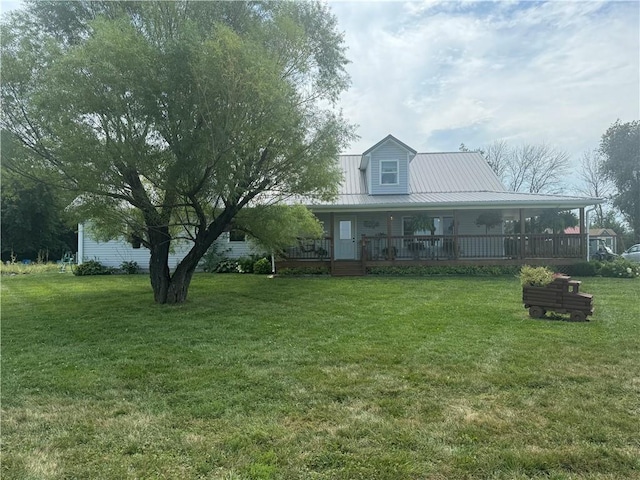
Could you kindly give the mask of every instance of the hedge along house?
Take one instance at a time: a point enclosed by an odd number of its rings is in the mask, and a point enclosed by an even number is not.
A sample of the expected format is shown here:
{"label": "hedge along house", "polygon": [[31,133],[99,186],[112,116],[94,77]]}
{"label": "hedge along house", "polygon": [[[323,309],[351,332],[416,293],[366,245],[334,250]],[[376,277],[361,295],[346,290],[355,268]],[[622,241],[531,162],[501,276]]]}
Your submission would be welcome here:
{"label": "hedge along house", "polygon": [[[419,153],[393,136],[389,135],[360,155],[341,155],[339,159],[345,175],[338,196],[334,202],[321,202],[308,199],[303,201],[323,224],[326,237],[319,239],[301,239],[299,244],[286,250],[276,263],[276,268],[291,267],[327,266],[334,275],[366,275],[367,267],[380,266],[465,264],[469,265],[532,264],[569,264],[587,259],[587,237],[585,229],[585,207],[600,203],[602,199],[554,195],[508,192],[483,157],[477,152]],[[579,209],[579,235],[525,232],[527,220],[549,209],[561,211]]]}

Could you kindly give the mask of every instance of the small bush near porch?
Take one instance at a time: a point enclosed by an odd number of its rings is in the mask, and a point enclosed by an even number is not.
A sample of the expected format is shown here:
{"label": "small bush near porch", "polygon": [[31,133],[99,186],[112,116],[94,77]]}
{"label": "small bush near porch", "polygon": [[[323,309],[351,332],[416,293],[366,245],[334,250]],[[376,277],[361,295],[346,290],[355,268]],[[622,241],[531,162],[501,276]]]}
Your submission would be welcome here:
{"label": "small bush near porch", "polygon": [[522,305],[518,278],[274,278],[234,275],[197,275],[187,304],[171,307],[156,305],[144,276],[77,277],[56,273],[2,278],[2,478],[61,478],[396,479],[427,478],[506,479],[555,478],[562,479],[637,478],[640,468],[638,400],[640,361],[638,280],[582,279],[584,289],[594,294],[597,309],[590,323],[531,320]]}

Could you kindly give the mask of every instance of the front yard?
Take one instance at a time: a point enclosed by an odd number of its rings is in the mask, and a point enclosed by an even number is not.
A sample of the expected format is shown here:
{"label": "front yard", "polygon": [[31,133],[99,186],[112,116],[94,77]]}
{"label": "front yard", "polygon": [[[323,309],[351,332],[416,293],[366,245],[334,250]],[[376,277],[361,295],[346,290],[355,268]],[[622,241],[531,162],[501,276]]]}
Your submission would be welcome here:
{"label": "front yard", "polygon": [[522,291],[517,278],[270,278],[246,275],[197,275],[186,306],[155,306],[146,276],[81,277],[55,273],[2,277],[2,479],[106,478],[335,479],[531,479],[592,479],[639,478],[640,474],[640,280],[585,278],[580,291],[594,294],[595,314],[587,323],[530,319],[521,302]]}

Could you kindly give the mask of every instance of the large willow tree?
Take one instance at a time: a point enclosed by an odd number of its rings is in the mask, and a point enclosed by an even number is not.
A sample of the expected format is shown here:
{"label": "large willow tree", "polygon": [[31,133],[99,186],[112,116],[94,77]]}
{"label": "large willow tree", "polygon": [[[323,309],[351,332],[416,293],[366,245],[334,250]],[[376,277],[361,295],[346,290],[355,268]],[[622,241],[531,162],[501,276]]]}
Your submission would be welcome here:
{"label": "large willow tree", "polygon": [[[242,226],[259,236],[261,219],[283,238],[282,229],[273,228],[279,216],[288,225],[309,222],[310,212],[292,211],[277,204],[293,196],[332,197],[341,178],[336,156],[352,136],[352,129],[334,109],[338,96],[348,85],[343,41],[334,17],[324,4],[309,2],[31,2],[21,11],[13,12],[2,26],[2,123],[5,152],[4,164],[12,170],[77,192],[74,208],[104,232],[134,233],[150,251],[150,275],[156,303],[183,303],[196,265],[214,241],[231,226]],[[167,258],[175,240],[183,237],[192,241],[192,248],[172,273]]]}

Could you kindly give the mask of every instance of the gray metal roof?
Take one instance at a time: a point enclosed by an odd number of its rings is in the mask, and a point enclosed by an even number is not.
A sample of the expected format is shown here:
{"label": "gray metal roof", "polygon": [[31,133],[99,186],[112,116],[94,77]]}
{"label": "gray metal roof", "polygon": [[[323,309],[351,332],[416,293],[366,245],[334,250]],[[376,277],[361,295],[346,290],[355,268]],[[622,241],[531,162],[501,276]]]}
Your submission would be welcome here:
{"label": "gray metal roof", "polygon": [[367,155],[374,150],[379,146],[383,144],[389,140],[391,140],[412,153],[415,154],[418,152],[399,140],[395,137],[390,134],[384,138],[380,141],[365,151],[362,155],[363,156]]}
{"label": "gray metal roof", "polygon": [[392,195],[342,194],[333,202],[315,202],[309,199],[305,202],[314,210],[340,210],[347,209],[364,211],[369,210],[392,210],[426,208],[432,209],[441,208],[455,209],[478,208],[547,208],[572,209],[600,203],[599,199],[585,197],[523,193],[502,191],[498,192],[476,191],[478,192],[452,192],[414,193],[406,195]]}
{"label": "gray metal roof", "polygon": [[332,202],[322,202],[307,198],[301,201],[315,210],[387,210],[429,208],[454,208],[458,209],[473,208],[546,208],[573,209],[601,203],[600,199],[586,197],[508,192],[483,157],[477,152],[451,152],[449,153],[418,153],[410,163],[410,193],[405,195],[369,195],[367,191],[365,172],[359,169],[362,155],[340,155],[339,161],[344,174],[338,197]]}
{"label": "gray metal roof", "polygon": [[[454,152],[450,153],[418,153],[410,163],[410,193],[492,191],[505,191],[504,187],[483,157],[478,152]],[[346,195],[357,194],[367,194],[365,172],[359,169],[361,155],[341,155],[339,159],[341,167],[344,173],[344,179],[339,192]]]}

